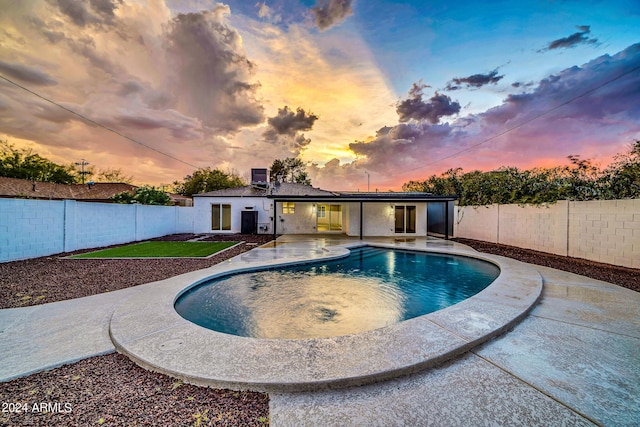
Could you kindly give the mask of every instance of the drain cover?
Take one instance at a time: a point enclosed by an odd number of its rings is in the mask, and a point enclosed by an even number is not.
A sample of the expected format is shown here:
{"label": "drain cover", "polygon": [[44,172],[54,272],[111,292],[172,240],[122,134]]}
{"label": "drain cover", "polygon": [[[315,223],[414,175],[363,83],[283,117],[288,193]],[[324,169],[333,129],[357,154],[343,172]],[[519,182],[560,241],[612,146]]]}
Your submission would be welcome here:
{"label": "drain cover", "polygon": [[174,351],[180,348],[183,344],[183,340],[181,339],[171,339],[159,345],[159,349],[166,352],[170,351]]}

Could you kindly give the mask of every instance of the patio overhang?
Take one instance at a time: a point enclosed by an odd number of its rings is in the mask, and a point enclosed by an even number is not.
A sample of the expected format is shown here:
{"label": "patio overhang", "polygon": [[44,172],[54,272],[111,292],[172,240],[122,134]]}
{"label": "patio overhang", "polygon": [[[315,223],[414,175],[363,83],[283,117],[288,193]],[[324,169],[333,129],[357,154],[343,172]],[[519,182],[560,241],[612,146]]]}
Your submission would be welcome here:
{"label": "patio overhang", "polygon": [[[363,237],[363,207],[364,203],[405,203],[409,202],[440,203],[444,203],[445,209],[445,239],[449,239],[449,217],[448,213],[449,207],[449,202],[453,202],[458,199],[458,195],[450,195],[442,196],[429,193],[415,192],[383,192],[368,193],[356,192],[352,193],[342,192],[337,192],[332,195],[268,195],[266,197],[274,201],[274,212],[276,212],[278,202],[336,203],[359,203],[360,211],[360,230],[359,235],[361,240]],[[274,238],[277,234],[277,229],[276,214],[273,217],[273,232]]]}

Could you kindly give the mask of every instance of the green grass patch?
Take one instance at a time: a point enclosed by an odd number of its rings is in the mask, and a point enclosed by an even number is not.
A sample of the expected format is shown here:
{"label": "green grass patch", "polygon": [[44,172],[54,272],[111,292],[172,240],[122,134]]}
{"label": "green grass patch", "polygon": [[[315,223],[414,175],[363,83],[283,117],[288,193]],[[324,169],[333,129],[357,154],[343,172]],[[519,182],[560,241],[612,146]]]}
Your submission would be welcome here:
{"label": "green grass patch", "polygon": [[232,246],[239,242],[183,242],[161,241],[151,241],[123,246],[72,256],[71,258],[152,258],[175,257],[206,257]]}

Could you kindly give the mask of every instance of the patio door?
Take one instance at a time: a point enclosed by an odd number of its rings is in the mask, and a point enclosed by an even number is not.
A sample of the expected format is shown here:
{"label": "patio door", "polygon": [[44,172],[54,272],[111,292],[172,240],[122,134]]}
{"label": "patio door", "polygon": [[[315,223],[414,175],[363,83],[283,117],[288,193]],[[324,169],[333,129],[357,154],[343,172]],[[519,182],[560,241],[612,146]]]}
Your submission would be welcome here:
{"label": "patio door", "polygon": [[401,206],[395,205],[395,233],[416,233],[416,206]]}
{"label": "patio door", "polygon": [[322,204],[318,204],[317,209],[317,221],[316,230],[320,232],[325,231],[342,231],[342,205]]}

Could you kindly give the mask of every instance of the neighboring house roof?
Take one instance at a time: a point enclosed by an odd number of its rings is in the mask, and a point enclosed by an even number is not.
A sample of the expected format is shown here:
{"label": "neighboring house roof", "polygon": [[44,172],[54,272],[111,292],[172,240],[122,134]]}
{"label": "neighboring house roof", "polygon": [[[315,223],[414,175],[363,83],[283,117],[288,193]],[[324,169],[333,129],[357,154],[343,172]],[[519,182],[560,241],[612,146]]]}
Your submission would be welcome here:
{"label": "neighboring house roof", "polygon": [[267,188],[249,185],[247,186],[225,189],[192,195],[195,197],[255,197],[294,196],[335,196],[335,193],[303,184],[285,183],[272,184]]}
{"label": "neighboring house roof", "polygon": [[78,200],[108,200],[116,194],[121,193],[126,191],[131,193],[135,192],[136,186],[125,183],[95,183],[91,185],[87,184],[74,184],[70,185],[45,182],[36,182],[29,180],[18,179],[14,178],[0,177],[0,197],[10,197],[65,200],[65,199]]}
{"label": "neighboring house roof", "polygon": [[[87,201],[110,202],[112,197],[117,194],[124,192],[134,193],[138,187],[134,185],[126,183],[110,183],[76,184],[71,185],[45,182],[36,182],[29,180],[18,179],[14,178],[0,177],[0,197],[7,198],[23,198],[38,199],[61,200],[74,200]],[[185,205],[189,205],[191,198],[184,196],[169,193],[171,200],[176,204]]]}

